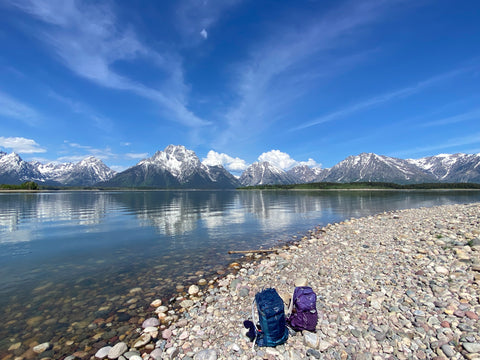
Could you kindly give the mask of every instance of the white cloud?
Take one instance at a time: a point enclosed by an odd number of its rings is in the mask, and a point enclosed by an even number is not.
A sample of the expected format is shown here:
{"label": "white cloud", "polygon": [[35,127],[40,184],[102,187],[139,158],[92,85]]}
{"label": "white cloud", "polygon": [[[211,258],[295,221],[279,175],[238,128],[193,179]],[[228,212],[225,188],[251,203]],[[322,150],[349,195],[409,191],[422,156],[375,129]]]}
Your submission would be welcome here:
{"label": "white cloud", "polygon": [[207,157],[203,159],[202,163],[206,165],[213,166],[221,165],[225,167],[228,171],[236,171],[236,172],[245,170],[249,166],[243,159],[237,158],[239,157],[234,158],[224,153],[218,153],[212,150],[210,150],[207,155]]}
{"label": "white cloud", "polygon": [[285,170],[287,170],[299,165],[306,165],[310,167],[321,167],[321,164],[317,163],[314,159],[310,158],[306,161],[298,161],[293,159],[290,155],[279,150],[272,150],[261,154],[257,159],[262,162],[266,161],[273,165]]}
{"label": "white cloud", "polygon": [[322,166],[322,164],[321,163],[317,163],[314,159],[310,158],[309,157],[308,161],[302,161],[297,164],[298,165],[305,165],[312,168],[321,168]]}
{"label": "white cloud", "polygon": [[40,117],[36,110],[25,104],[4,93],[0,92],[0,115],[8,118],[12,118],[26,123],[30,125],[33,125],[35,121]]}
{"label": "white cloud", "polygon": [[7,149],[10,149],[17,153],[43,153],[47,150],[43,148],[37,143],[32,139],[28,139],[21,137],[0,137],[0,146]]}
{"label": "white cloud", "polygon": [[202,32],[201,30],[200,35],[205,39],[209,38],[208,37],[208,34],[206,30],[207,29],[202,29]]}

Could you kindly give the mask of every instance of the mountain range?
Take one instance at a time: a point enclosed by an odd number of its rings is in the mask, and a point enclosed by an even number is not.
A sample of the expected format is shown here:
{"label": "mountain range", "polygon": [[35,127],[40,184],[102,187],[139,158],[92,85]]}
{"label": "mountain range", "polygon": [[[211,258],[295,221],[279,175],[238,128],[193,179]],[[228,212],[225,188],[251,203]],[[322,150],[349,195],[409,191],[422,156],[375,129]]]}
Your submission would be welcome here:
{"label": "mountain range", "polygon": [[17,184],[27,181],[33,181],[46,185],[80,186],[127,187],[219,189],[271,184],[288,184],[314,182],[356,182],[360,181],[387,182],[402,184],[442,182],[461,182],[480,183],[480,154],[444,154],[418,159],[400,159],[372,153],[364,153],[348,157],[331,168],[323,169],[300,165],[286,171],[266,162],[256,162],[251,165],[237,178],[220,165],[212,166],[202,163],[195,153],[182,146],[169,145],[162,151],[158,151],[151,157],[143,160],[122,172],[117,173],[109,168],[100,160],[93,157],[88,157],[77,163],[45,164],[38,162],[26,162],[17,154],[0,152],[0,183]]}
{"label": "mountain range", "polygon": [[63,186],[90,186],[102,181],[105,181],[113,177],[116,173],[107,166],[100,160],[92,156],[86,158],[77,163],[63,163],[59,164],[51,163],[43,164],[37,161],[27,162],[22,159],[18,154],[14,153],[8,154],[4,152],[0,152],[0,183],[7,184],[18,184],[27,181],[34,181],[40,184],[46,185]]}

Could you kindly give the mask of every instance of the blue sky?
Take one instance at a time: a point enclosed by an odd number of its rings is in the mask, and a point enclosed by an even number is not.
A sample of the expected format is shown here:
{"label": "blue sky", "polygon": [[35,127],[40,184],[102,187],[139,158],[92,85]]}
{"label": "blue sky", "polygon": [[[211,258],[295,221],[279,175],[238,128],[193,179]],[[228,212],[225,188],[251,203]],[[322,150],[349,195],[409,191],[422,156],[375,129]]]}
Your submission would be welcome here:
{"label": "blue sky", "polygon": [[93,154],[115,170],[125,169],[171,144],[180,144],[195,151],[200,158],[238,172],[257,160],[268,160],[286,169],[300,163],[329,168],[349,155],[369,152],[403,158],[417,158],[444,153],[480,153],[480,1],[415,0],[411,1],[220,0],[132,1],[5,0],[0,3],[0,150],[19,153],[26,160],[74,162]]}

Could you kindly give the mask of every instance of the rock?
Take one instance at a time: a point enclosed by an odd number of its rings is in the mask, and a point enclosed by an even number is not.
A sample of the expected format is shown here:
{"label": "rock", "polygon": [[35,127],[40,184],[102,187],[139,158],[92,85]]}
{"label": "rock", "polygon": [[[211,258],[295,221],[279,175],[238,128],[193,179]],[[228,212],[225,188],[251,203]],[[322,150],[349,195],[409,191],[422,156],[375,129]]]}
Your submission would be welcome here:
{"label": "rock", "polygon": [[441,346],[441,348],[444,354],[449,358],[453,357],[455,355],[455,351],[454,350],[450,345],[446,344],[445,344]]}
{"label": "rock", "polygon": [[320,352],[314,349],[311,348],[307,350],[306,355],[308,356],[312,356],[316,359],[321,359],[322,356]]}
{"label": "rock", "polygon": [[179,352],[178,348],[174,347],[169,347],[165,352],[171,360],[172,359],[176,359],[176,358],[179,353]]}
{"label": "rock", "polygon": [[217,354],[215,350],[211,349],[205,349],[207,350],[203,350],[195,354],[194,359],[195,360],[216,360],[217,358]]}
{"label": "rock", "polygon": [[477,343],[465,342],[463,343],[462,344],[463,348],[469,353],[480,353],[480,343]]}
{"label": "rock", "polygon": [[320,340],[318,347],[318,348],[320,352],[324,352],[332,346],[333,345],[329,342],[324,340]]}
{"label": "rock", "polygon": [[295,287],[306,286],[308,286],[308,282],[306,278],[297,278],[294,283]]}
{"label": "rock", "polygon": [[150,359],[155,360],[159,360],[163,357],[162,356],[163,351],[159,348],[155,348],[150,354]]}
{"label": "rock", "polygon": [[444,266],[440,266],[440,265],[435,267],[435,272],[439,274],[446,275],[448,275],[449,274],[449,270]]}
{"label": "rock", "polygon": [[103,359],[107,357],[109,353],[110,349],[111,351],[112,346],[106,346],[101,348],[95,353],[95,357],[99,359]]}
{"label": "rock", "polygon": [[50,344],[47,342],[46,342],[33,347],[33,351],[37,354],[40,354],[46,351],[50,348]]}
{"label": "rock", "polygon": [[15,343],[11,345],[10,346],[8,349],[8,351],[14,351],[20,348],[22,344],[21,342],[16,342],[18,343]]}
{"label": "rock", "polygon": [[136,356],[140,356],[140,353],[137,351],[128,351],[122,355],[125,358],[129,360],[130,360]]}
{"label": "rock", "polygon": [[317,335],[317,334],[306,331],[305,331],[303,335],[305,345],[312,348],[317,348],[319,344],[319,339]]}
{"label": "rock", "polygon": [[199,287],[196,285],[191,285],[188,290],[188,292],[190,295],[194,295],[198,294],[199,290]]}
{"label": "rock", "polygon": [[158,327],[154,326],[150,326],[152,327],[148,327],[144,328],[143,332],[146,333],[148,333],[152,335],[152,337],[155,337],[151,334],[158,333],[159,330]]}
{"label": "rock", "polygon": [[201,279],[198,281],[198,285],[201,286],[205,286],[207,284],[207,280],[205,279]]}
{"label": "rock", "polygon": [[162,305],[162,301],[161,299],[157,299],[153,301],[150,305],[153,307],[157,308]]}
{"label": "rock", "polygon": [[151,341],[151,335],[148,333],[144,333],[136,340],[133,346],[133,348],[139,348],[145,345]]}
{"label": "rock", "polygon": [[142,323],[142,328],[153,327],[159,326],[160,324],[160,322],[158,318],[152,318],[154,317],[147,319]]}
{"label": "rock", "polygon": [[162,338],[167,340],[171,338],[172,336],[172,331],[170,329],[166,329],[162,331]]}
{"label": "rock", "polygon": [[121,343],[118,343],[111,348],[108,354],[108,359],[117,359],[126,352],[127,352],[128,348],[126,344],[123,342],[119,342]]}
{"label": "rock", "polygon": [[185,309],[191,308],[194,304],[195,303],[191,300],[182,300],[184,301],[180,302],[180,306]]}
{"label": "rock", "polygon": [[247,297],[249,294],[249,289],[244,287],[242,288],[238,291],[238,295],[241,297]]}
{"label": "rock", "polygon": [[479,316],[475,313],[471,311],[465,311],[465,315],[470,319],[477,320],[479,319]]}
{"label": "rock", "polygon": [[161,305],[156,308],[155,313],[167,313],[168,311],[168,307],[166,306]]}
{"label": "rock", "polygon": [[385,296],[381,293],[375,293],[370,296],[370,306],[377,310],[381,310],[383,302],[384,302],[385,298]]}

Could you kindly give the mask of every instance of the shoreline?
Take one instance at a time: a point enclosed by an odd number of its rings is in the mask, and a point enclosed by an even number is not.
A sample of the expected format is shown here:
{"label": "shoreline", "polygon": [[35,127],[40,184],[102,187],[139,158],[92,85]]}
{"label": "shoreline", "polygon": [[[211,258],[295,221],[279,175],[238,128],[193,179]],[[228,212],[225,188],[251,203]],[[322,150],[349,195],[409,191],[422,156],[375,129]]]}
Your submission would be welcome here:
{"label": "shoreline", "polygon": [[[110,344],[92,339],[92,345],[63,358],[68,360],[107,358],[108,352],[117,351],[119,355],[111,354],[109,358],[146,359],[225,359],[229,358],[250,359],[296,359],[307,358],[330,359],[387,359],[480,358],[479,288],[480,278],[480,203],[392,211],[362,218],[349,220],[312,229],[302,239],[284,246],[280,252],[261,256],[243,257],[224,275],[214,276],[203,285],[191,284],[186,291],[175,299],[175,305],[154,303],[145,311],[153,316],[138,322],[137,329],[126,334]],[[251,350],[251,344],[244,335],[243,321],[249,318],[253,296],[264,287],[275,287],[286,303],[297,278],[306,278],[318,296],[319,321],[316,333],[307,333],[290,336],[286,344],[272,348],[255,348],[255,355]],[[48,343],[37,349],[38,358],[55,358]],[[176,321],[161,325],[157,319],[169,316]],[[14,359],[8,356],[1,359]]]}

